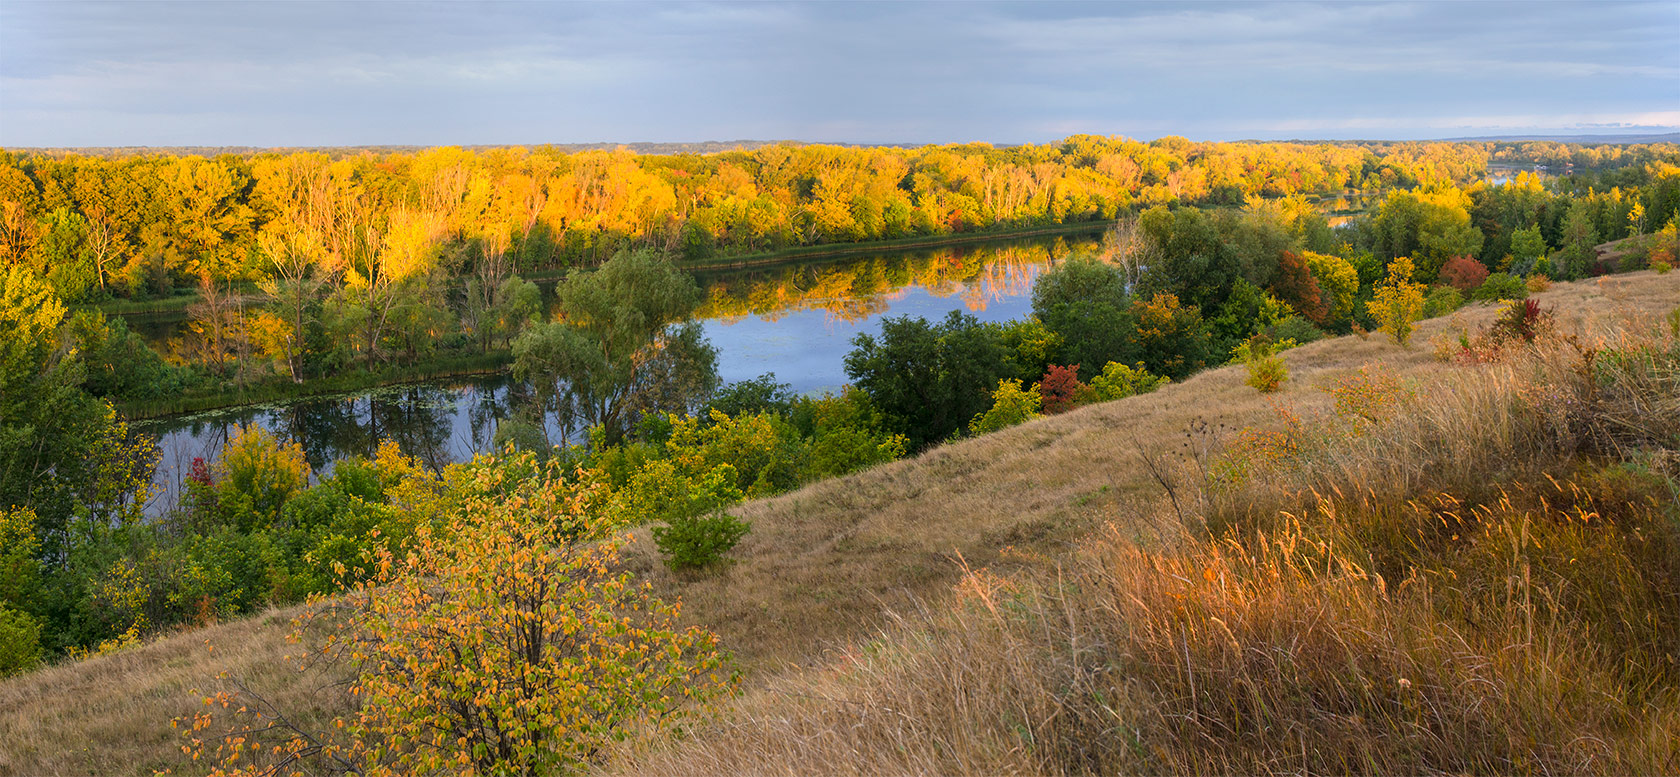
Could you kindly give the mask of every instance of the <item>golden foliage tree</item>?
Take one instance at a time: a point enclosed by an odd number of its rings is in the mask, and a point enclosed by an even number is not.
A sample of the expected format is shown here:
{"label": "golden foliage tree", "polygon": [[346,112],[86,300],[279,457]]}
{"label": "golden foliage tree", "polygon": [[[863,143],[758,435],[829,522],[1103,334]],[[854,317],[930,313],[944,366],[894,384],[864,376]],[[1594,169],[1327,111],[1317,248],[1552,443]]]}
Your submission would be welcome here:
{"label": "golden foliage tree", "polygon": [[1415,328],[1415,323],[1421,316],[1425,301],[1425,285],[1411,280],[1414,270],[1411,258],[1401,257],[1390,262],[1387,278],[1374,289],[1373,299],[1367,303],[1367,310],[1382,331],[1388,332],[1400,346],[1408,346],[1410,337]]}
{"label": "golden foliage tree", "polygon": [[[699,711],[734,683],[714,633],[677,626],[678,606],[665,604],[618,566],[623,539],[597,520],[603,490],[593,475],[559,479],[537,476],[507,478],[495,469],[482,469],[462,507],[437,526],[421,524],[406,554],[374,550],[376,574],[331,607],[318,607],[299,621],[299,637],[320,625],[329,631],[309,660],[349,667],[354,711],[337,717],[323,730],[308,728],[242,689],[208,695],[204,713],[174,723],[187,728],[187,754],[214,762],[214,775],[353,773],[368,775],[572,773],[599,761],[607,744],[640,732],[663,731]],[[211,735],[223,710],[244,712],[236,728],[222,736]],[[532,469],[527,456],[512,469]]]}

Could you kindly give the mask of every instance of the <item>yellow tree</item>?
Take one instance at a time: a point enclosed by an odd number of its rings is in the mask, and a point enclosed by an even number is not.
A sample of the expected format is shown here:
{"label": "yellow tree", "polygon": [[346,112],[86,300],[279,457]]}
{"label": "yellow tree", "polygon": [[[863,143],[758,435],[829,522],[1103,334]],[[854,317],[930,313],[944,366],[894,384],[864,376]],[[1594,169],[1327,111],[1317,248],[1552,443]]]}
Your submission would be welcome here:
{"label": "yellow tree", "polygon": [[362,344],[364,360],[371,366],[377,356],[381,337],[387,330],[391,317],[409,282],[425,274],[431,269],[435,244],[446,228],[444,220],[437,213],[400,208],[391,213],[382,234],[371,232],[366,243],[371,250],[354,251],[347,255],[344,270],[347,291],[362,315]]}
{"label": "yellow tree", "polygon": [[1387,278],[1375,288],[1372,300],[1367,303],[1367,311],[1377,322],[1381,331],[1388,332],[1400,346],[1407,346],[1416,321],[1421,317],[1425,301],[1425,285],[1412,281],[1414,267],[1411,258],[1401,257],[1393,260],[1389,265]]}
{"label": "yellow tree", "polygon": [[[190,720],[187,751],[195,760],[209,757],[215,774],[356,773],[366,775],[455,774],[564,774],[580,772],[597,762],[608,744],[639,733],[665,732],[735,684],[715,635],[698,627],[679,627],[677,606],[665,604],[623,570],[618,556],[624,541],[600,515],[604,491],[595,472],[566,476],[558,465],[539,465],[528,455],[479,470],[460,506],[438,525],[421,523],[406,554],[376,551],[375,575],[335,603],[300,620],[299,638],[316,625],[329,629],[323,645],[311,652],[331,665],[348,666],[355,709],[316,731],[240,689],[206,697],[207,710]],[[232,707],[250,714],[224,736],[206,736],[221,710]]]}

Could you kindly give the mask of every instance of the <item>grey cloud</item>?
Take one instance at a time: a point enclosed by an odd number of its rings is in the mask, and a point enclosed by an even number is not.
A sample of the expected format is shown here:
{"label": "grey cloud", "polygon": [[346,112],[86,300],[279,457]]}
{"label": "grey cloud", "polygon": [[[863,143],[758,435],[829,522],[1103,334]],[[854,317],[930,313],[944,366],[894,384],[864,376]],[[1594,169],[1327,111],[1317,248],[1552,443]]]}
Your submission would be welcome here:
{"label": "grey cloud", "polygon": [[0,142],[8,145],[473,143],[796,138],[859,142],[1042,141],[1076,131],[1217,138],[1269,136],[1430,136],[1460,120],[1537,121],[1537,127],[1618,123],[1628,116],[1680,124],[1680,71],[1680,3],[923,3],[88,3],[0,3]]}

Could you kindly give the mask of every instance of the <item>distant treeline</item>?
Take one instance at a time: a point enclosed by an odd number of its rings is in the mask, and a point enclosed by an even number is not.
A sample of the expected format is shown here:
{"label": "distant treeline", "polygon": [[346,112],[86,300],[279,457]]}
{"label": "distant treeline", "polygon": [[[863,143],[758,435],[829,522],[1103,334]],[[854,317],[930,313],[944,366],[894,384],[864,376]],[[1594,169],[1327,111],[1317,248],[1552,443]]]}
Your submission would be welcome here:
{"label": "distant treeline", "polygon": [[[998,148],[983,144],[902,149],[779,144],[712,154],[639,155],[628,150],[568,152],[556,147],[397,151],[254,153],[202,156],[161,153],[114,157],[0,152],[0,260],[33,266],[67,302],[158,296],[200,280],[256,282],[273,275],[274,259],[263,238],[296,242],[323,268],[341,272],[386,253],[421,253],[431,263],[465,274],[483,257],[507,258],[520,273],[597,264],[624,247],[654,247],[688,258],[762,252],[794,247],[1112,219],[1122,212],[1160,204],[1237,205],[1250,198],[1466,182],[1480,175],[1499,144],[1393,143],[1346,144],[1196,143],[1173,137],[1147,142],[1079,135],[1058,143]],[[1673,156],[1673,147],[1618,147],[1600,155],[1626,161]]]}

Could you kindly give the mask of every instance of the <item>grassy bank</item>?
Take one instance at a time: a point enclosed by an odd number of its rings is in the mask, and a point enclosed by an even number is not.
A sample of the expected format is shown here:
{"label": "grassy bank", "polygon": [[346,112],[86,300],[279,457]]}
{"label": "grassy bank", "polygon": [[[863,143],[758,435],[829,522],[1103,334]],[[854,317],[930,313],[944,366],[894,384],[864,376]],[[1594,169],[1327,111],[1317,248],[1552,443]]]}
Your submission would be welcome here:
{"label": "grassy bank", "polygon": [[188,308],[200,301],[201,295],[195,291],[185,290],[167,297],[141,300],[125,299],[113,299],[90,305],[77,306],[82,309],[96,310],[110,316],[127,316],[136,317],[159,316],[184,316]]}
{"label": "grassy bank", "polygon": [[506,370],[512,361],[511,354],[504,351],[490,354],[444,359],[423,365],[370,371],[361,370],[297,383],[287,382],[268,382],[246,388],[199,395],[192,394],[160,400],[142,400],[120,403],[118,412],[132,420],[153,418],[249,405],[295,400],[309,397],[358,392],[378,387],[493,374]]}
{"label": "grassy bank", "polygon": [[[754,525],[735,553],[738,563],[707,574],[673,574],[640,529],[627,563],[664,596],[683,599],[685,621],[715,629],[741,660],[746,691],[716,724],[666,752],[621,754],[611,769],[630,773],[1002,773],[1120,771],[1112,751],[1182,754],[1203,746],[1204,761],[1185,756],[1148,762],[1139,771],[1636,771],[1646,761],[1507,762],[1503,769],[1425,760],[1427,753],[1478,742],[1511,742],[1495,726],[1516,702],[1536,727],[1566,715],[1582,722],[1572,731],[1619,744],[1644,730],[1654,753],[1672,731],[1633,707],[1616,730],[1583,703],[1601,685],[1603,657],[1561,640],[1552,664],[1488,663],[1529,659],[1526,634],[1502,654],[1474,641],[1455,654],[1452,633],[1426,630],[1415,600],[1389,615],[1371,577],[1261,589],[1267,570],[1224,553],[1165,504],[1151,465],[1201,439],[1185,430],[1286,427],[1277,408],[1308,418],[1335,410],[1325,387],[1377,366],[1420,388],[1482,385],[1457,382],[1488,367],[1465,367],[1436,361],[1427,342],[1457,325],[1476,329],[1492,320],[1496,308],[1472,305],[1453,317],[1422,322],[1411,350],[1374,336],[1322,340],[1282,354],[1292,374],[1283,391],[1262,396],[1244,384],[1243,367],[1210,370],[1156,392],[1070,411],[746,505],[735,511]],[[146,774],[161,767],[187,772],[168,721],[202,706],[195,691],[211,688],[221,671],[240,679],[289,710],[320,698],[320,677],[285,671],[285,612],[172,635],[114,654],[0,681],[0,774]],[[1615,337],[1680,301],[1680,273],[1643,272],[1554,286],[1533,299],[1558,309],[1561,331],[1588,339]],[[1477,700],[1445,693],[1456,688],[1512,687],[1513,668],[1551,667],[1578,660],[1583,674],[1564,702],[1488,693],[1482,717],[1442,717],[1468,734],[1417,717],[1418,728],[1390,729],[1389,707],[1357,705],[1405,697],[1361,695],[1366,682],[1395,695],[1403,678],[1420,694],[1418,707],[1463,711]],[[1462,447],[1458,466],[1398,470],[1385,477],[1405,482],[1409,471],[1509,479],[1503,449]],[[1293,750],[1265,763],[1242,759],[1230,732],[1263,719]],[[1395,645],[1439,645],[1443,659],[1411,664],[1341,662],[1367,648],[1384,661],[1404,655]],[[1371,744],[1370,760],[1305,763],[1289,753],[1344,753],[1328,744]],[[1427,438],[1370,436],[1370,453],[1435,449],[1416,447]],[[1393,760],[1374,747],[1392,740],[1412,748],[1409,762]],[[1368,461],[1349,449],[1323,449],[1328,463]],[[1491,433],[1517,428],[1494,416],[1484,426],[1439,424]],[[1352,694],[1348,708],[1309,707],[1316,700]],[[1442,419],[1456,406],[1482,407],[1448,392]],[[1118,647],[1137,646],[1137,664],[1118,663]],[[1155,638],[1134,642],[1128,624],[1144,624]],[[1649,707],[1680,719],[1659,693]],[[1440,750],[1425,750],[1419,736],[1441,738]],[[1271,638],[1300,633],[1305,648]]]}

